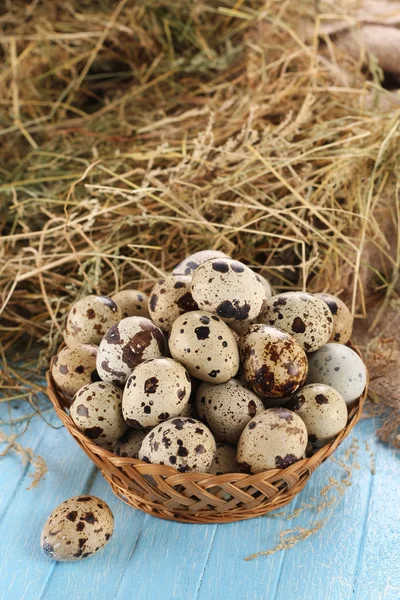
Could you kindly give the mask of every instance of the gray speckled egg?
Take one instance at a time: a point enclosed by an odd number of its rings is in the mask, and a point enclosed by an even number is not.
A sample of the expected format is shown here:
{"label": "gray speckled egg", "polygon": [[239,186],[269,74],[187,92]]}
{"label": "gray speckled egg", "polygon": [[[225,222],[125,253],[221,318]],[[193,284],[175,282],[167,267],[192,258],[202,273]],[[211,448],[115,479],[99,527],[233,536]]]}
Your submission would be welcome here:
{"label": "gray speckled egg", "polygon": [[215,475],[219,475],[227,473],[238,473],[239,471],[236,458],[236,448],[227,444],[223,443],[217,443],[216,447],[216,451],[215,455],[208,472]]}
{"label": "gray speckled egg", "polygon": [[265,309],[261,317],[260,322],[273,326],[292,335],[301,346],[308,352],[314,351],[326,344],[331,335],[333,327],[333,321],[331,313],[324,301],[310,294],[299,292],[286,292],[272,297],[267,301]]}
{"label": "gray speckled egg", "polygon": [[259,276],[248,267],[238,261],[227,258],[220,258],[207,261],[198,267],[193,274],[191,289],[193,298],[201,309],[217,315],[226,321],[242,321],[255,318],[262,312],[266,299],[264,286]]}
{"label": "gray speckled egg", "polygon": [[143,317],[128,317],[111,327],[101,341],[97,357],[97,370],[102,380],[119,383],[124,383],[134,368],[146,359],[157,358],[165,354],[166,344],[162,331],[148,319]]}
{"label": "gray speckled egg", "polygon": [[218,258],[230,258],[226,254],[220,251],[214,250],[205,250],[194,253],[186,258],[173,269],[172,273],[179,275],[190,275],[203,263],[211,259]]}
{"label": "gray speckled egg", "polygon": [[71,400],[77,391],[86,384],[99,380],[98,374],[96,370],[96,358],[98,350],[97,346],[90,344],[82,344],[82,345],[71,347],[64,347],[54,358],[51,369],[51,374],[56,385],[66,399]]}
{"label": "gray speckled egg", "polygon": [[331,440],[346,426],[348,415],[346,403],[340,394],[333,388],[324,384],[309,384],[300,389],[288,402],[285,407],[295,412],[301,417],[307,427],[309,443],[322,445]]}
{"label": "gray speckled egg", "polygon": [[191,379],[183,365],[170,358],[157,358],[144,361],[135,368],[127,380],[123,394],[122,410],[125,421],[133,428],[139,428],[155,426],[161,422],[179,415],[189,402],[191,391]]}
{"label": "gray speckled egg", "polygon": [[124,457],[128,457],[138,459],[138,454],[142,443],[147,434],[149,433],[150,429],[146,428],[147,429],[129,429],[115,442],[113,451],[117,456]]}
{"label": "gray speckled egg", "polygon": [[352,333],[353,325],[353,317],[349,309],[342,300],[333,295],[325,293],[318,294],[315,294],[316,297],[324,301],[327,305],[331,313],[333,321],[333,330],[329,341],[345,344],[349,341]]}
{"label": "gray speckled egg", "polygon": [[172,466],[180,472],[198,471],[206,473],[212,463],[216,449],[215,440],[210,430],[201,422],[191,418],[177,417],[166,421],[156,427],[145,437],[139,452],[139,458],[146,462]]}
{"label": "gray speckled egg", "polygon": [[107,448],[111,448],[116,440],[126,431],[127,427],[122,415],[122,392],[118,387],[111,383],[105,382],[96,382],[87,385],[80,389],[75,396],[72,404],[70,408],[70,415],[78,429],[97,444]]}
{"label": "gray speckled egg", "polygon": [[196,406],[199,416],[207,425],[211,430],[216,440],[220,442],[225,442],[229,444],[236,444],[244,428],[247,424],[258,412],[265,410],[261,399],[235,379],[230,379],[229,381],[217,385],[206,383],[201,384],[196,393]]}
{"label": "gray speckled egg", "polygon": [[253,391],[264,397],[285,398],[293,393],[304,384],[308,369],[307,357],[303,349],[292,336],[273,327],[266,325],[252,325],[241,338],[239,343],[243,377]]}
{"label": "gray speckled egg", "polygon": [[237,457],[240,471],[250,473],[257,473],[276,468],[281,469],[285,468],[302,458],[307,446],[307,429],[301,418],[293,412],[285,408],[276,407],[258,414],[248,423],[241,436],[238,444]]}
{"label": "gray speckled egg", "polygon": [[347,346],[335,343],[328,343],[319,350],[309,356],[309,370],[307,379],[307,383],[322,383],[330,386],[337,390],[344,399],[347,405],[359,398],[365,389],[367,380],[367,372],[366,367],[362,360],[356,352]]}
{"label": "gray speckled egg", "polygon": [[50,514],[43,527],[41,535],[41,546],[44,553],[50,558],[57,561],[76,561],[92,556],[107,544],[113,532],[114,524],[113,515],[108,505],[102,500],[94,496],[75,496],[63,502]]}
{"label": "gray speckled egg", "polygon": [[191,281],[191,277],[187,276],[171,274],[162,279],[156,283],[151,292],[148,305],[150,316],[152,320],[157,326],[166,331],[170,331],[173,323],[178,316],[190,311],[197,310],[198,307],[192,296],[190,289]]}
{"label": "gray speckled egg", "polygon": [[68,315],[64,335],[65,342],[70,347],[86,343],[98,345],[104,335],[111,326],[119,321],[122,317],[122,313],[119,307],[110,298],[103,296],[88,295],[77,302],[73,305]]}
{"label": "gray speckled egg", "polygon": [[179,362],[183,364],[191,375],[203,381],[218,383],[225,382],[236,374],[239,368],[239,354],[237,345],[232,331],[219,317],[203,311],[193,311],[180,316],[175,321],[172,327],[169,340],[169,346],[172,357]]}
{"label": "gray speckled egg", "polygon": [[121,311],[123,318],[136,316],[149,317],[148,306],[148,297],[145,293],[132,289],[125,289],[114,294],[111,298],[117,305]]}

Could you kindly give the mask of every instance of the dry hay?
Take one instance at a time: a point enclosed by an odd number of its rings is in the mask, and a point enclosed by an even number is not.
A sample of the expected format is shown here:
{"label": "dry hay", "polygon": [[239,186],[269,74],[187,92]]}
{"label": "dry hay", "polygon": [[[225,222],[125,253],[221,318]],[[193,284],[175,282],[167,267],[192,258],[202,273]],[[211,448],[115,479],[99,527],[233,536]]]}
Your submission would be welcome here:
{"label": "dry hay", "polygon": [[[89,292],[108,294],[125,286],[148,290],[161,273],[170,269],[185,254],[207,247],[225,250],[269,276],[277,288],[325,290],[338,293],[351,304],[357,317],[364,318],[371,304],[384,306],[373,326],[379,333],[388,306],[398,310],[397,284],[400,261],[398,185],[400,180],[399,113],[391,94],[382,87],[382,73],[373,58],[353,59],[335,46],[327,35],[319,35],[321,19],[314,1],[230,1],[148,0],[47,2],[6,0],[6,10],[0,15],[2,66],[0,77],[0,185],[1,203],[0,228],[1,354],[3,365],[0,384],[4,401],[17,395],[30,400],[35,410],[33,379],[43,369],[60,341],[63,323],[71,302]],[[345,13],[350,3],[330,4],[319,10]]]}

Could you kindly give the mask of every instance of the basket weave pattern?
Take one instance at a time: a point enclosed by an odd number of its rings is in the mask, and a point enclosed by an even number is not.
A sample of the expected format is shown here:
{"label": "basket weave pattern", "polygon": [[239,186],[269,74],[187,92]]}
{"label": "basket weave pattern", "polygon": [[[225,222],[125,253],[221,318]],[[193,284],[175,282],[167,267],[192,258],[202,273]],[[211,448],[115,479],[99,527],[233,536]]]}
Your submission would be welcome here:
{"label": "basket weave pattern", "polygon": [[[62,395],[58,392],[49,370],[47,374],[48,395],[61,421],[83,450],[98,467],[116,495],[126,503],[156,517],[190,523],[219,523],[237,521],[259,516],[289,503],[305,486],[312,473],[330,456],[348,435],[360,417],[367,393],[367,386],[363,394],[351,408],[347,425],[343,431],[332,441],[317,451],[313,456],[300,460],[284,469],[275,469],[252,475],[237,473],[214,475],[194,472],[179,473],[171,467],[157,464],[149,464],[136,459],[120,457],[97,445],[78,430],[64,407]],[[360,350],[349,344],[359,355]]]}

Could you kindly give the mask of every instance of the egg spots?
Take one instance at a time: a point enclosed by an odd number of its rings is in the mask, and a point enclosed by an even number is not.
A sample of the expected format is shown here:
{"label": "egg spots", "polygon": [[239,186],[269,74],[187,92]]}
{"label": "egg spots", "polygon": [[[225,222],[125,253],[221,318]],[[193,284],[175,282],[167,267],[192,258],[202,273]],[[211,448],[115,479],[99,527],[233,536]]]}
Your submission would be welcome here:
{"label": "egg spots", "polygon": [[194,331],[198,340],[204,340],[209,338],[210,332],[210,328],[206,326],[199,326],[201,327],[196,327]]}
{"label": "egg spots", "polygon": [[144,384],[144,390],[146,394],[153,394],[157,391],[159,381],[158,381],[157,377],[152,377],[148,379],[147,379]]}

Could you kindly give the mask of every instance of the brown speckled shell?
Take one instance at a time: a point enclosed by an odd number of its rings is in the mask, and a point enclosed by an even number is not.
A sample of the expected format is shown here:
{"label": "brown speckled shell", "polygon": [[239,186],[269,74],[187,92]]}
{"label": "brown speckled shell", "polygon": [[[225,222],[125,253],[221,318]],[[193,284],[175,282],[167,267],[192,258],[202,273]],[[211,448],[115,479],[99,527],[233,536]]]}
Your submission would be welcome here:
{"label": "brown speckled shell", "polygon": [[100,344],[97,359],[97,370],[102,380],[119,383],[124,383],[134,368],[146,359],[161,357],[165,353],[166,347],[165,339],[161,330],[148,319],[143,317],[129,317],[122,320],[109,329]]}
{"label": "brown speckled shell", "polygon": [[57,561],[77,561],[93,555],[106,545],[113,532],[114,522],[113,515],[107,504],[102,500],[94,496],[75,496],[63,502],[50,514],[43,527],[41,535],[41,546],[45,554],[50,558]]}
{"label": "brown speckled shell", "polygon": [[116,440],[124,433],[127,427],[122,415],[122,392],[118,387],[111,383],[107,382],[96,382],[85,386],[78,391],[70,408],[70,415],[76,426],[88,437],[98,444],[104,447],[111,448]]}
{"label": "brown speckled shell", "polygon": [[121,311],[122,315],[122,318],[137,316],[149,317],[148,306],[148,297],[145,293],[132,289],[125,289],[114,294],[111,298],[117,305]]}
{"label": "brown speckled shell", "polygon": [[73,397],[78,390],[85,385],[98,380],[99,378],[96,368],[96,360],[98,347],[92,344],[83,344],[71,348],[67,346],[62,349],[55,357],[52,365],[52,376],[58,388],[66,399],[68,405],[72,401]]}
{"label": "brown speckled shell", "polygon": [[129,457],[137,459],[140,448],[143,441],[150,429],[146,428],[147,429],[129,429],[115,442],[113,450],[114,454],[121,457]]}
{"label": "brown speckled shell", "polygon": [[331,313],[333,321],[333,330],[329,341],[345,344],[349,341],[352,333],[353,325],[353,317],[349,309],[341,299],[333,295],[325,293],[314,294],[326,303]]}
{"label": "brown speckled shell", "polygon": [[332,316],[325,302],[313,295],[301,292],[286,292],[272,297],[267,301],[259,322],[273,326],[289,334],[308,352],[316,351],[328,341],[331,335],[333,327],[333,323]]}
{"label": "brown speckled shell", "polygon": [[151,292],[149,299],[148,306],[150,317],[156,325],[165,331],[170,331],[173,323],[177,317],[187,312],[199,309],[195,301],[194,301],[190,290],[191,282],[191,277],[180,275],[172,274],[162,279],[155,284]]}
{"label": "brown speckled shell", "polygon": [[207,261],[211,259],[218,258],[230,258],[226,254],[220,251],[214,250],[203,250],[190,255],[187,257],[173,269],[172,273],[178,275],[190,275],[202,264]]}
{"label": "brown speckled shell", "polygon": [[67,318],[66,326],[64,334],[64,338],[67,345],[72,347],[80,344],[87,343],[98,345],[108,329],[122,318],[122,313],[118,306],[109,297],[103,296],[88,295],[77,302],[72,306]]}
{"label": "brown speckled shell", "polygon": [[216,445],[214,438],[210,430],[201,422],[191,418],[177,417],[166,421],[156,427],[145,437],[139,452],[139,458],[146,462],[172,466],[182,473],[194,471],[207,472],[215,455]]}
{"label": "brown speckled shell", "polygon": [[306,426],[299,416],[286,408],[276,407],[257,414],[249,423],[244,430],[238,443],[237,458],[240,470],[249,473],[257,473],[276,468],[285,468],[302,458],[306,449],[308,440]]}
{"label": "brown speckled shell", "polygon": [[238,468],[236,456],[236,447],[223,443],[217,443],[216,448],[216,452],[212,463],[210,467],[208,472],[215,475],[219,475],[227,473],[233,473],[238,472]]}
{"label": "brown speckled shell", "polygon": [[307,357],[301,346],[288,334],[270,326],[264,325],[252,325],[240,339],[240,353],[244,378],[253,391],[264,397],[279,398],[289,396],[302,386],[306,380],[308,366]]}

